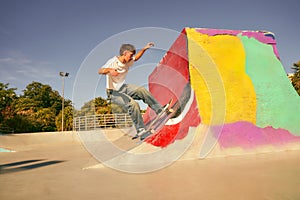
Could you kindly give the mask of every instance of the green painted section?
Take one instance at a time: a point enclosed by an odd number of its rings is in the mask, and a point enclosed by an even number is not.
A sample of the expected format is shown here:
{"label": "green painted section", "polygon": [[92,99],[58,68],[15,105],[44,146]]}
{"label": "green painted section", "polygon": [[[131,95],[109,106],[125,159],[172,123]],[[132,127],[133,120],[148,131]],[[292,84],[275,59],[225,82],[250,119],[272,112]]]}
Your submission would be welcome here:
{"label": "green painted section", "polygon": [[5,148],[0,148],[0,152],[13,152],[11,150],[3,149]]}
{"label": "green painted section", "polygon": [[256,92],[257,104],[257,109],[256,120],[257,126],[264,128],[264,127],[271,126],[274,128],[282,128],[286,129],[295,135],[300,135],[300,98],[287,77],[287,76],[280,61],[275,56],[271,45],[264,44],[253,38],[249,38],[246,36],[239,36],[244,46],[246,54],[246,72],[250,77],[253,83]]}

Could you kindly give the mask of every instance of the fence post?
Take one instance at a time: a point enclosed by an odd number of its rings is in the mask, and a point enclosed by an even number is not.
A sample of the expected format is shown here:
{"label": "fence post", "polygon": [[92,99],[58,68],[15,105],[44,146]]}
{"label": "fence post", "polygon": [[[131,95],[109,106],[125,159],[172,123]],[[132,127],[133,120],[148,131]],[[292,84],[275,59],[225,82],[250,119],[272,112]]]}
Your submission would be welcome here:
{"label": "fence post", "polygon": [[[78,125],[77,125],[78,127],[78,131],[80,131],[81,127],[80,126],[80,117],[78,117]],[[76,119],[76,121],[77,121],[77,120]]]}
{"label": "fence post", "polygon": [[85,115],[85,130],[87,130],[87,117]]}

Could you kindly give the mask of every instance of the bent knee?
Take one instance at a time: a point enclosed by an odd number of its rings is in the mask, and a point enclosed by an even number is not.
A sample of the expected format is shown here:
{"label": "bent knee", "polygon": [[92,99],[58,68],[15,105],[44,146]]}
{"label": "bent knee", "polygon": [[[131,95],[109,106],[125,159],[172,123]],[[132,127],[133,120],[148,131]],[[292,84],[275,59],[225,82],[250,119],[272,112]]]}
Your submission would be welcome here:
{"label": "bent knee", "polygon": [[132,100],[129,101],[128,106],[132,107],[133,108],[140,109],[140,107],[138,103],[137,101],[136,103],[136,101],[132,99]]}

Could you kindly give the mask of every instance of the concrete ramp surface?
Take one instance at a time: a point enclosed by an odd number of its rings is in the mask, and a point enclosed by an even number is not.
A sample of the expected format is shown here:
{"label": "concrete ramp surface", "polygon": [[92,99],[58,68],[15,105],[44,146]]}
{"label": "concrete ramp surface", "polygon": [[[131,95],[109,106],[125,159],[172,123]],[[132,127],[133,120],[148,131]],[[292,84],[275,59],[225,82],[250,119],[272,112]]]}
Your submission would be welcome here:
{"label": "concrete ramp surface", "polygon": [[[127,131],[121,130],[121,135],[108,140],[102,135],[111,135],[101,131],[90,133],[80,133],[83,142],[92,155],[102,162],[95,168],[105,165],[123,171],[136,173],[152,171],[170,164],[176,160],[188,160],[193,159],[274,152],[300,149],[300,116],[294,113],[300,113],[300,99],[289,80],[280,61],[274,34],[266,31],[230,30],[207,29],[201,28],[185,28],[149,76],[149,89],[161,104],[166,104],[172,97],[173,101],[171,106],[175,108],[176,114],[157,133],[145,140],[143,144],[131,143]],[[145,124],[156,116],[152,110],[148,109],[144,116]]]}
{"label": "concrete ramp surface", "polygon": [[[281,63],[274,34],[266,31],[228,30],[197,28],[185,28],[149,77],[149,89],[161,103],[166,103],[171,97],[181,106],[177,118],[173,119],[155,135],[146,141],[155,146],[164,148],[177,141],[186,137],[190,127],[197,127],[196,135],[201,134],[202,141],[198,141],[198,157],[216,156],[247,153],[294,149],[299,147],[298,143],[300,138],[300,115],[295,113],[300,113],[300,99],[290,82]],[[145,121],[149,121],[154,114],[149,108],[145,116]]]}

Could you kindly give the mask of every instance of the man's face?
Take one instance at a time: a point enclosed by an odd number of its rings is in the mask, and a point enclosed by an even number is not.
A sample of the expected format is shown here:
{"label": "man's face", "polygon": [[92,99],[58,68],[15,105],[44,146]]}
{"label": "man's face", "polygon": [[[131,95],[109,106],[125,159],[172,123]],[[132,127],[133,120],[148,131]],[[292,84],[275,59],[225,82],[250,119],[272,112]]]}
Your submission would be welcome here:
{"label": "man's face", "polygon": [[128,62],[132,60],[134,55],[133,52],[127,51],[125,51],[124,54],[125,61]]}

